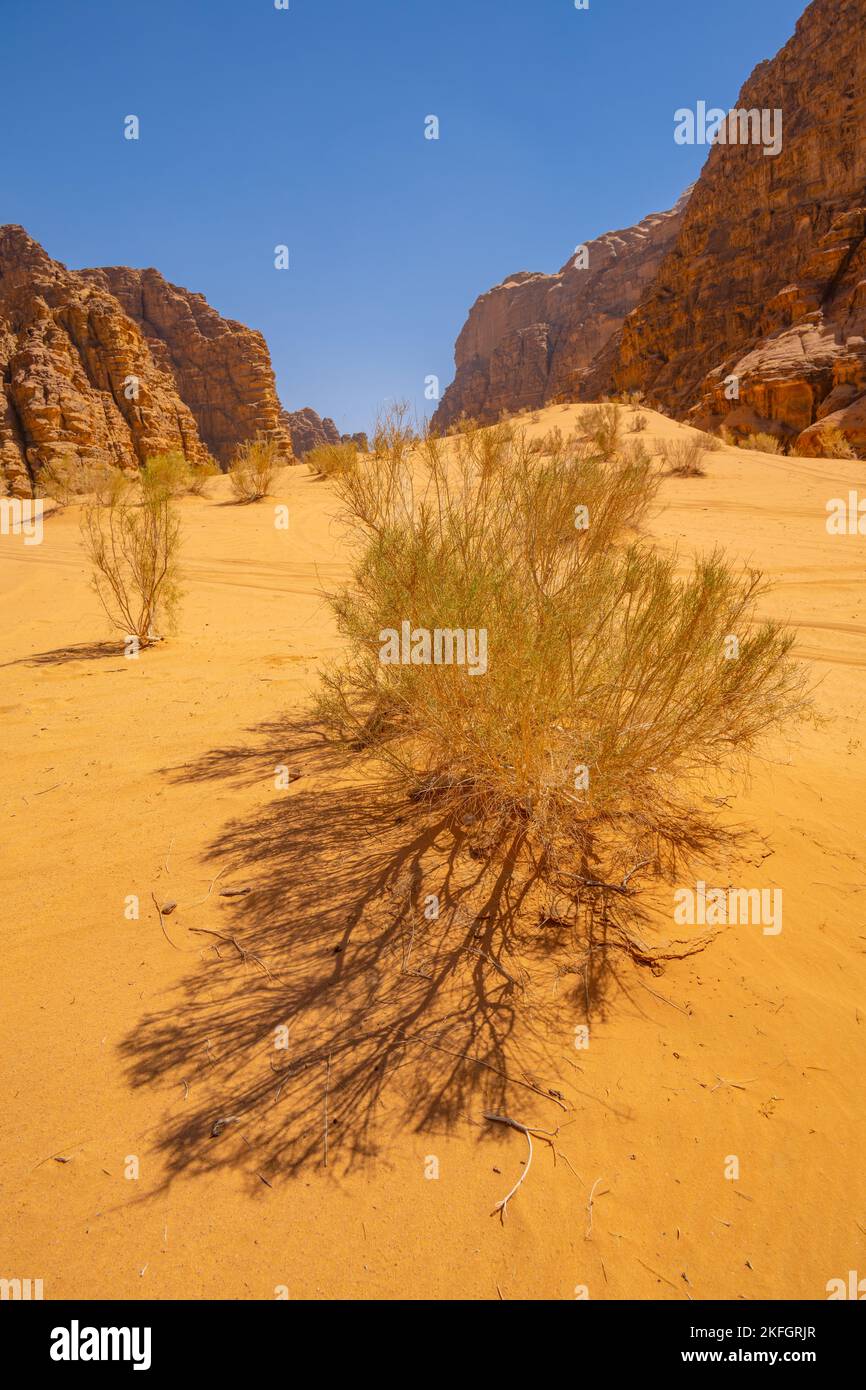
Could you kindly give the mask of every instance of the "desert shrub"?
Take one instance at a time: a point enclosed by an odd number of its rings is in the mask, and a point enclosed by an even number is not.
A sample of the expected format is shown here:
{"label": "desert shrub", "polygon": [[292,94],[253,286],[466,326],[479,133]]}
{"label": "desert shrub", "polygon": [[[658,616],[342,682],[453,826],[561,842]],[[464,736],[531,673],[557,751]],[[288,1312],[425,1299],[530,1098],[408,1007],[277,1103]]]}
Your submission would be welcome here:
{"label": "desert shrub", "polygon": [[723,445],[723,441],[718,435],[705,431],[699,431],[700,441],[705,451],[710,452],[716,452],[722,449]]}
{"label": "desert shrub", "polygon": [[201,462],[190,464],[189,468],[187,488],[188,492],[197,496],[202,496],[209,481],[220,474],[220,469],[214,461],[209,459]]}
{"label": "desert shrub", "polygon": [[82,537],[93,568],[93,587],[111,624],[127,637],[136,637],[143,648],[161,637],[156,628],[172,623],[179,597],[178,559],[180,540],[179,521],[167,488],[156,486],[137,488],[119,473],[107,494],[86,504],[82,517]]}
{"label": "desert shrub", "polygon": [[754,433],[739,441],[740,447],[749,450],[764,452],[776,455],[781,455],[785,453],[785,448],[783,442],[773,435],[763,432]]}
{"label": "desert shrub", "polygon": [[[325,675],[318,713],[333,734],[380,757],[412,801],[433,806],[457,829],[469,822],[482,829],[489,854],[526,850],[540,878],[557,883],[619,882],[634,864],[697,845],[701,827],[714,824],[706,776],[750,751],[761,734],[801,707],[800,674],[787,657],[793,640],[777,623],[758,621],[755,610],[761,587],[759,575],[735,573],[719,553],[700,560],[687,578],[679,578],[676,556],[663,557],[627,534],[647,514],[659,477],[642,448],[609,459],[572,439],[551,439],[545,458],[530,455],[522,430],[502,434],[481,468],[477,435],[449,444],[427,437],[415,452],[384,455],[372,479],[340,478],[337,488],[362,542],[350,584],[331,599],[348,655]],[[439,632],[487,633],[485,670],[423,657],[423,634]],[[383,642],[406,622],[420,638],[420,664],[383,664]],[[726,637],[739,635],[739,659],[726,661]]]}
{"label": "desert shrub", "polygon": [[858,458],[857,452],[842,431],[836,427],[829,426],[822,429],[796,448],[796,452],[802,456],[844,460]]}
{"label": "desert shrub", "polygon": [[169,451],[147,458],[141,476],[142,487],[147,492],[162,493],[171,498],[179,497],[189,490],[190,474],[190,466],[184,455],[178,451]]}
{"label": "desert shrub", "polygon": [[647,427],[648,423],[646,415],[640,412],[636,412],[633,418],[632,427],[633,432],[643,432]]}
{"label": "desert shrub", "polygon": [[694,438],[678,438],[673,440],[665,440],[661,446],[661,454],[670,474],[681,477],[694,477],[705,476],[705,471],[702,466],[704,447],[702,442]]}
{"label": "desert shrub", "polygon": [[281,461],[279,446],[276,440],[266,435],[259,435],[254,439],[241,444],[236,451],[229,470],[229,477],[233,492],[238,500],[244,502],[254,502],[267,496]]}
{"label": "desert shrub", "polygon": [[55,460],[40,471],[37,481],[37,493],[54,501],[59,508],[81,501],[89,495],[102,495],[117,476],[117,470],[106,464],[79,465],[63,460]]}
{"label": "desert shrub", "polygon": [[320,478],[331,478],[356,469],[358,464],[358,451],[356,445],[352,443],[320,445],[308,451],[304,460]]}
{"label": "desert shrub", "polygon": [[619,407],[614,403],[605,403],[599,406],[582,411],[578,419],[579,428],[583,431],[602,458],[612,458],[621,444],[621,417]]}

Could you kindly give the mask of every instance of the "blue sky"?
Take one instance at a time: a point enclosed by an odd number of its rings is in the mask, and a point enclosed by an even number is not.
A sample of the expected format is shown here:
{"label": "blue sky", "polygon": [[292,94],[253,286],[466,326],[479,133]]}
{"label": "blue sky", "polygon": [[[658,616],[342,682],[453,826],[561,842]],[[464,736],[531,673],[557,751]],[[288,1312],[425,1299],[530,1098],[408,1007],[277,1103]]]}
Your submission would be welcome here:
{"label": "blue sky", "polygon": [[[673,143],[673,111],[702,99],[720,107],[732,103],[748,72],[789,38],[806,0],[731,0],[707,6],[670,0],[590,0],[589,11],[575,11],[573,0],[291,0],[287,12],[268,0],[80,0],[69,3],[0,0],[4,54],[0,122],[4,135],[0,222],[21,222],[51,255],[73,267],[106,264],[155,265],[168,279],[204,294],[217,310],[263,331],[269,343],[282,399],[291,410],[309,404],[347,430],[369,427],[383,402],[401,397],[423,412],[425,377],[452,378],[454,340],[476,295],[518,269],[558,270],[576,244],[669,206],[699,172],[706,150]],[[290,247],[290,270],[274,270],[274,246]],[[124,117],[140,117],[140,140],[123,139]],[[426,116],[440,118],[440,140],[424,139]]]}

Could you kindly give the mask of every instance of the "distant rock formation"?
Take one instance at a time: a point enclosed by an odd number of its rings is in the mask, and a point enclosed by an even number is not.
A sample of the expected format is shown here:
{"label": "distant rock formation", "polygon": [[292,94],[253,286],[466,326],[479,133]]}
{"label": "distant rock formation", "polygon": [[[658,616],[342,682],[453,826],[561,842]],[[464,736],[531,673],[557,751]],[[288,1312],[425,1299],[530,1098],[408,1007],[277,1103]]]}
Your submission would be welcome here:
{"label": "distant rock formation", "polygon": [[283,409],[281,418],[285,427],[289,430],[295,455],[300,459],[311,449],[324,444],[340,444],[341,436],[333,420],[327,417],[323,419],[312,408],[308,407],[291,413]]}
{"label": "distant rock formation", "polygon": [[177,449],[192,461],[205,460],[210,452],[225,463],[236,444],[262,430],[277,436],[287,459],[291,457],[290,437],[282,424],[267,348],[261,335],[220,317],[202,297],[170,285],[155,271],[133,271],[122,268],[74,272],[55,261],[19,226],[0,227],[0,491],[29,497],[42,469],[54,464],[73,469],[103,464],[132,471],[151,454]]}
{"label": "distant rock formation", "polygon": [[434,429],[444,430],[465,415],[486,423],[521,408],[536,409],[557,398],[579,399],[586,370],[635,307],[676,237],[688,197],[688,190],[671,211],[650,215],[634,227],[604,235],[575,253],[556,275],[520,271],[478,298],[458,339],[455,351],[456,377],[443,396],[432,422]]}
{"label": "distant rock formation", "polygon": [[614,390],[640,387],[678,414],[705,426],[726,424],[737,432],[764,430],[807,440],[828,424],[839,427],[856,445],[866,445],[866,0],[813,0],[797,24],[795,35],[772,60],[760,63],[741,90],[736,110],[782,110],[782,151],[773,157],[756,144],[716,144],[711,151],[684,216],[675,244],[638,307],[626,320],[607,374]]}

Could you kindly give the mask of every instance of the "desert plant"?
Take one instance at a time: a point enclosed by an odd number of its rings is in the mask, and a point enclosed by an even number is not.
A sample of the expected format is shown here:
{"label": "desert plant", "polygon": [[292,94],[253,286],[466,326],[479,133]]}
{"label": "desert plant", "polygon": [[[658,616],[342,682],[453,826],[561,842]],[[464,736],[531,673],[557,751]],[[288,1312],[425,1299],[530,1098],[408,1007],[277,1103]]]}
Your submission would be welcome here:
{"label": "desert plant", "polygon": [[583,431],[602,458],[612,458],[620,446],[621,440],[621,420],[620,409],[616,403],[608,402],[598,406],[582,411],[578,419],[579,428]]}
{"label": "desert plant", "polygon": [[82,517],[82,535],[93,569],[93,587],[112,626],[145,647],[160,639],[157,626],[172,624],[179,597],[178,555],[180,540],[179,521],[169,494],[165,487],[136,488],[131,481],[118,474],[109,493],[86,504]]}
{"label": "desert plant", "polygon": [[777,437],[765,432],[756,432],[739,441],[740,447],[744,449],[769,453],[775,455],[781,455],[785,453],[784,443]]}
{"label": "desert plant", "polygon": [[634,415],[632,425],[633,432],[643,432],[647,427],[648,423],[646,415],[638,411]]}
{"label": "desert plant", "polygon": [[229,479],[236,498],[242,502],[254,502],[267,496],[281,461],[279,446],[276,440],[269,436],[261,434],[254,439],[239,445],[229,469]]}
{"label": "desert plant", "polygon": [[[625,534],[645,516],[659,478],[643,450],[605,460],[597,449],[559,438],[542,460],[529,453],[522,430],[500,438],[495,461],[480,469],[476,449],[426,438],[414,455],[383,457],[375,490],[347,477],[336,485],[363,542],[351,583],[331,600],[349,655],[326,675],[318,713],[335,735],[372,751],[387,765],[414,802],[435,806],[455,827],[478,826],[490,854],[525,848],[541,878],[562,885],[618,883],[637,863],[695,847],[714,822],[705,778],[750,751],[761,734],[801,708],[801,677],[788,655],[793,639],[778,624],[756,618],[760,576],[735,573],[718,553],[698,561],[691,576],[679,578],[676,556],[662,557]],[[487,643],[483,672],[425,653],[424,634],[484,633]],[[405,622],[418,657],[396,661],[382,654]],[[739,658],[726,661],[726,637],[739,637]]]}
{"label": "desert plant", "polygon": [[309,450],[305,456],[305,461],[320,478],[331,478],[356,469],[358,465],[358,451],[354,443],[342,443],[338,444],[324,444]]}
{"label": "desert plant", "polygon": [[209,481],[220,474],[220,469],[212,459],[208,459],[189,466],[187,488],[188,492],[196,496],[203,496]]}
{"label": "desert plant", "polygon": [[143,467],[141,477],[142,488],[147,492],[163,493],[170,498],[176,498],[189,491],[190,475],[190,466],[184,455],[179,451],[167,451],[147,458]]}
{"label": "desert plant", "polygon": [[698,431],[701,444],[705,451],[710,452],[717,452],[723,448],[723,440],[716,434],[706,431]]}
{"label": "desert plant", "polygon": [[110,488],[113,480],[117,475],[117,470],[106,464],[79,465],[63,460],[54,460],[40,471],[37,480],[38,494],[52,500],[61,508],[82,500],[89,495],[100,495]]}
{"label": "desert plant", "polygon": [[662,457],[667,465],[669,474],[681,477],[695,477],[706,476],[702,465],[704,450],[703,443],[694,438],[678,438],[673,440],[665,440],[661,446]]}
{"label": "desert plant", "polygon": [[[850,442],[840,429],[834,426],[826,426],[811,436],[808,440],[804,441],[803,452],[805,456],[845,460],[855,459],[859,456]],[[800,452],[799,444],[796,451]]]}

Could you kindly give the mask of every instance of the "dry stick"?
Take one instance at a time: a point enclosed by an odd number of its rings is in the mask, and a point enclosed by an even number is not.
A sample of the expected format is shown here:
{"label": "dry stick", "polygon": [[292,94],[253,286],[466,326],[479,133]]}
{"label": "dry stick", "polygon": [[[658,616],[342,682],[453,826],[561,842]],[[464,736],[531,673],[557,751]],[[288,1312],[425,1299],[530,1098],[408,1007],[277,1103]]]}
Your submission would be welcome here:
{"label": "dry stick", "polygon": [[170,857],[174,842],[175,837],[173,834],[167,854],[164,861],[164,867],[166,874],[170,874],[169,865]]}
{"label": "dry stick", "polygon": [[193,903],[187,905],[185,910],[202,905],[209,899],[216,883],[226,871],[224,867],[211,881],[208,891],[205,897]]}
{"label": "dry stick", "polygon": [[533,1127],[528,1127],[508,1117],[496,1115],[485,1112],[484,1118],[491,1122],[503,1124],[525,1135],[528,1145],[528,1158],[523,1172],[507,1196],[496,1204],[494,1212],[500,1212],[500,1218],[503,1224],[507,1210],[507,1204],[525,1180],[530,1169],[533,1155],[532,1134],[540,1136],[554,1148],[553,1139],[556,1133]]}
{"label": "dry stick", "polygon": [[183,948],[179,947],[171,939],[167,932],[165,925],[162,911],[153,891],[151,889],[151,897],[158,913],[160,924],[164,937],[173,948],[181,953],[185,953]]}
{"label": "dry stick", "polygon": [[590,1194],[587,1208],[589,1220],[585,1238],[587,1240],[591,1238],[593,1227],[593,1217],[594,1195],[597,1185],[603,1179],[597,1178],[593,1185]]}

